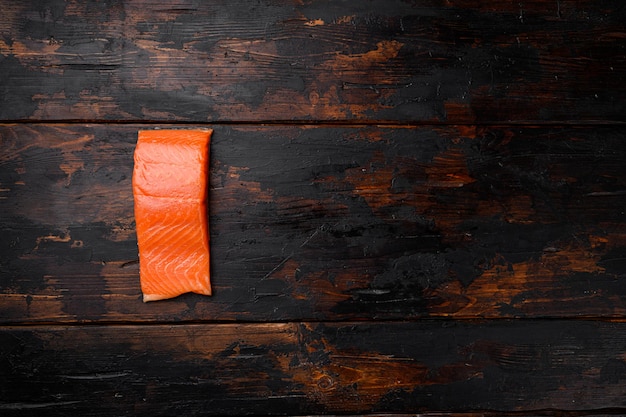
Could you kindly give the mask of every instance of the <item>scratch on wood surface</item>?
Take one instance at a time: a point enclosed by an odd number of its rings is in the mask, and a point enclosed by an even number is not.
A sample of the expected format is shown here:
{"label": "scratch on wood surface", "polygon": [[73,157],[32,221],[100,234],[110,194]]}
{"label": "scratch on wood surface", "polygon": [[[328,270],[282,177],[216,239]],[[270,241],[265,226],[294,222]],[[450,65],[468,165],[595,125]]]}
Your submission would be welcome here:
{"label": "scratch on wood surface", "polygon": [[[283,266],[286,262],[292,258],[295,253],[296,252],[292,252],[286,257],[282,260],[269,272],[262,278],[262,280],[266,279],[270,276],[276,271]],[[299,247],[301,248],[305,246],[317,235],[319,231],[323,226],[320,226],[320,228],[316,229],[311,235],[307,237]]]}
{"label": "scratch on wood surface", "polygon": [[129,375],[129,372],[113,372],[109,373],[98,373],[86,375],[59,375],[60,377],[65,379],[82,380],[102,380],[116,378],[121,378]]}
{"label": "scratch on wood surface", "polygon": [[53,402],[31,403],[20,402],[18,403],[0,403],[0,409],[9,410],[16,410],[35,409],[44,408],[57,407],[76,404],[83,402],[81,401],[61,401],[59,402]]}
{"label": "scratch on wood surface", "polygon": [[586,196],[615,196],[626,195],[626,190],[620,190],[616,191],[612,191],[596,192],[587,193]]}
{"label": "scratch on wood surface", "polygon": [[263,276],[262,280],[263,280],[269,277],[290,259],[293,255],[293,253],[292,253],[279,262],[275,267],[264,276]]}

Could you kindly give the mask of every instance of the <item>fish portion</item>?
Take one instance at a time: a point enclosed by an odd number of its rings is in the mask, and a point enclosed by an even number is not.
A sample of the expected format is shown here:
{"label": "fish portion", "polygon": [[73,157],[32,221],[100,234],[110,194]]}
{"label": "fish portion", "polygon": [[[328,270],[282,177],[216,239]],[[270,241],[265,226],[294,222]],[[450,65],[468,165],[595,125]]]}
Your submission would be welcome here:
{"label": "fish portion", "polygon": [[144,302],[172,298],[188,292],[211,295],[209,237],[207,219],[207,192],[209,147],[212,130],[153,130],[139,132],[134,156],[133,187],[136,227],[139,251],[140,279]]}

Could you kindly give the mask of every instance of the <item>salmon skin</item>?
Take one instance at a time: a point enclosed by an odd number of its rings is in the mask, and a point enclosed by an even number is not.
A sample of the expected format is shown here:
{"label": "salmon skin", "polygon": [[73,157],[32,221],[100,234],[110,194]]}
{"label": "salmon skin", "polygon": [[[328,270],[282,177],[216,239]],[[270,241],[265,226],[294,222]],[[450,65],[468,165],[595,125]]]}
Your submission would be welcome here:
{"label": "salmon skin", "polygon": [[136,227],[139,253],[140,281],[144,302],[173,298],[188,292],[211,295],[209,237],[207,221],[207,192],[209,147],[212,130],[152,130],[138,132],[138,140],[134,154],[133,187]]}

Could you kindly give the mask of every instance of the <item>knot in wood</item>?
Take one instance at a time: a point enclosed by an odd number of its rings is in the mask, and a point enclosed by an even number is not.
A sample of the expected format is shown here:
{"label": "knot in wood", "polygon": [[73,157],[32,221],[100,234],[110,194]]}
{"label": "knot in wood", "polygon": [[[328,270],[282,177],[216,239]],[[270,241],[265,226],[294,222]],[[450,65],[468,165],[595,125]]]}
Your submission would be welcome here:
{"label": "knot in wood", "polygon": [[328,375],[322,375],[317,381],[317,383],[318,387],[322,390],[330,390],[334,386],[334,382],[333,378]]}
{"label": "knot in wood", "polygon": [[309,95],[309,100],[310,104],[314,106],[318,104],[320,97],[319,93],[315,91],[311,91]]}

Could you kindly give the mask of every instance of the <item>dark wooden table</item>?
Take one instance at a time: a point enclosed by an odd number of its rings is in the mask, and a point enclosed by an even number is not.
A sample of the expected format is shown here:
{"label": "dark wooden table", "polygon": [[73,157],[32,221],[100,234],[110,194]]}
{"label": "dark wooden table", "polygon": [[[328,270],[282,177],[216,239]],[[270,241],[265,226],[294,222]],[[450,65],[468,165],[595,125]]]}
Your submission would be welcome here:
{"label": "dark wooden table", "polygon": [[[0,415],[144,416],[416,413],[457,416],[569,416],[626,414],[626,9],[622,0],[491,1],[443,0],[398,1],[263,0],[237,1],[29,1],[0,1],[0,350]],[[213,298],[190,294],[168,301],[141,303],[131,181],[137,130],[214,128],[211,150],[210,211]]]}

